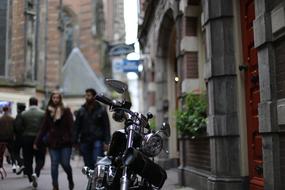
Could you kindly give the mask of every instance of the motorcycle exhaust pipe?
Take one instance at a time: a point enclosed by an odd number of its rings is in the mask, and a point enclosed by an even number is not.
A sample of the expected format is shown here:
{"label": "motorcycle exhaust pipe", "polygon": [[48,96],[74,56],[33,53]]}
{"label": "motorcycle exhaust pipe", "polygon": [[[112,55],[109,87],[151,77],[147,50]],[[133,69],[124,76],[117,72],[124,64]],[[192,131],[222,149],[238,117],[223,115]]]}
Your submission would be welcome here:
{"label": "motorcycle exhaust pipe", "polygon": [[128,168],[136,173],[145,179],[150,183],[158,188],[162,187],[167,177],[167,173],[166,172],[162,167],[155,163],[147,157],[142,153],[133,148],[129,148],[126,152],[126,153],[123,159],[123,162]]}

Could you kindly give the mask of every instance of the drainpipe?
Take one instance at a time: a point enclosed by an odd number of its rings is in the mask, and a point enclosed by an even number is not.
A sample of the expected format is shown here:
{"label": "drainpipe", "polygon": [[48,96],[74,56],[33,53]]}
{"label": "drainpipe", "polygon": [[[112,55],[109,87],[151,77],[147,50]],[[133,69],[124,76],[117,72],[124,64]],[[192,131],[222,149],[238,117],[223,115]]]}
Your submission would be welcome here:
{"label": "drainpipe", "polygon": [[47,104],[48,98],[48,94],[47,77],[47,71],[48,55],[48,19],[49,21],[48,16],[48,9],[49,7],[48,0],[45,0],[46,11],[45,24],[45,53],[44,70],[44,91],[45,95],[44,106],[48,105]]}

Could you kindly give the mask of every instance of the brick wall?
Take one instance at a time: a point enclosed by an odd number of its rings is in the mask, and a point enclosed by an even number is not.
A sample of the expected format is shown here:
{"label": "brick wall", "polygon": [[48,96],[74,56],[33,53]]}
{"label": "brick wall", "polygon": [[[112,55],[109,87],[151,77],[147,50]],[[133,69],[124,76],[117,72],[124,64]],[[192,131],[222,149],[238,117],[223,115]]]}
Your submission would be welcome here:
{"label": "brick wall", "polygon": [[47,52],[47,85],[49,89],[53,89],[57,87],[59,84],[61,67],[60,62],[60,39],[61,35],[59,29],[58,31],[59,22],[58,24],[59,12],[59,1],[57,0],[49,0],[48,11],[48,21]]}
{"label": "brick wall", "polygon": [[[205,170],[210,171],[211,168],[210,163],[210,149],[209,138],[199,138],[193,139],[187,138],[183,140],[185,141],[180,140],[180,148],[184,153],[184,166],[189,166]],[[183,148],[182,142],[183,144],[184,142],[184,151],[182,150]]]}
{"label": "brick wall", "polygon": [[197,18],[195,17],[185,17],[185,35],[188,36],[197,36]]}
{"label": "brick wall", "polygon": [[[193,52],[186,51],[183,56],[182,61],[182,65],[180,68],[180,73],[182,77],[182,80],[187,79],[195,79],[199,77],[198,74],[198,52],[191,51]],[[181,27],[182,28],[181,30],[182,40],[183,38],[184,37],[196,37],[197,35],[197,25],[198,19],[195,17],[191,17],[183,16]]]}
{"label": "brick wall", "polygon": [[182,66],[180,68],[180,75],[182,76],[182,80],[187,79],[195,79],[199,77],[198,74],[198,52],[186,52],[183,57],[182,62]]}
{"label": "brick wall", "polygon": [[95,71],[100,72],[100,70],[99,66],[101,61],[100,58],[100,46],[96,42],[92,35],[91,31],[92,23],[93,8],[92,1],[88,0],[82,0],[81,3],[80,19],[80,48],[82,52],[88,61],[91,66]]}

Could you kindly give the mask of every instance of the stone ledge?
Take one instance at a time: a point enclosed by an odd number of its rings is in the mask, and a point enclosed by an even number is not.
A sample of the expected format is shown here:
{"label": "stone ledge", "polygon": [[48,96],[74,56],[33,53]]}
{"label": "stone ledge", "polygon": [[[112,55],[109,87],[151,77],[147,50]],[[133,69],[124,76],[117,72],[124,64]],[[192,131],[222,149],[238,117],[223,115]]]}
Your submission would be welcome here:
{"label": "stone ledge", "polygon": [[[231,189],[240,190],[247,190],[248,182],[248,177],[246,176],[234,177],[229,177],[215,176],[211,175],[208,171],[205,171],[190,167],[181,167],[179,168],[178,169],[179,180],[180,185],[199,190],[227,190]],[[180,183],[184,182],[184,184]]]}
{"label": "stone ledge", "polygon": [[218,0],[214,1],[206,0],[204,2],[203,0],[204,15],[205,23],[209,22],[210,20],[222,18],[227,17],[233,17],[233,7],[232,0]]}
{"label": "stone ledge", "polygon": [[259,16],[254,20],[253,24],[254,32],[254,44],[255,48],[258,48],[268,42],[271,41],[272,37],[271,28],[270,14],[264,14]]}
{"label": "stone ledge", "polygon": [[259,132],[262,133],[267,133],[278,132],[279,130],[277,122],[277,107],[276,103],[269,101],[265,101],[267,102],[260,102],[258,107],[259,117]]}
{"label": "stone ledge", "polygon": [[275,35],[282,30],[284,31],[285,27],[285,13],[284,6],[280,6],[282,7],[279,7],[271,11],[271,23],[272,31],[273,35]]}

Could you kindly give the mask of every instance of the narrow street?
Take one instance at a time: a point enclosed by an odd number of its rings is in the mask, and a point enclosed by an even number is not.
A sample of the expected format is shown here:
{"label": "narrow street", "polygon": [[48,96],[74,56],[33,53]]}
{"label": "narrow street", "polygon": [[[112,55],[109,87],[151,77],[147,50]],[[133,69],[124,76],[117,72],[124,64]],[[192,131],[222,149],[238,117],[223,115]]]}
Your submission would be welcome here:
{"label": "narrow street", "polygon": [[[26,177],[22,175],[17,175],[12,172],[11,166],[7,164],[4,159],[4,167],[7,173],[7,177],[2,180],[0,178],[0,190],[32,190],[32,188],[28,181]],[[71,162],[73,170],[73,174],[74,178],[75,186],[74,190],[84,190],[87,183],[87,179],[83,174],[82,176],[81,170],[83,165],[83,161],[81,157],[76,157]],[[38,190],[51,190],[52,188],[50,172],[50,160],[48,155],[47,157],[45,166],[43,169],[40,177],[38,180]],[[183,190],[192,190],[188,188],[183,188],[177,187],[178,179],[176,169],[172,169],[167,171],[168,175],[168,179],[162,189],[165,190],[172,190],[176,189]],[[59,184],[61,190],[68,190],[68,184],[65,173],[60,166],[59,171]]]}

